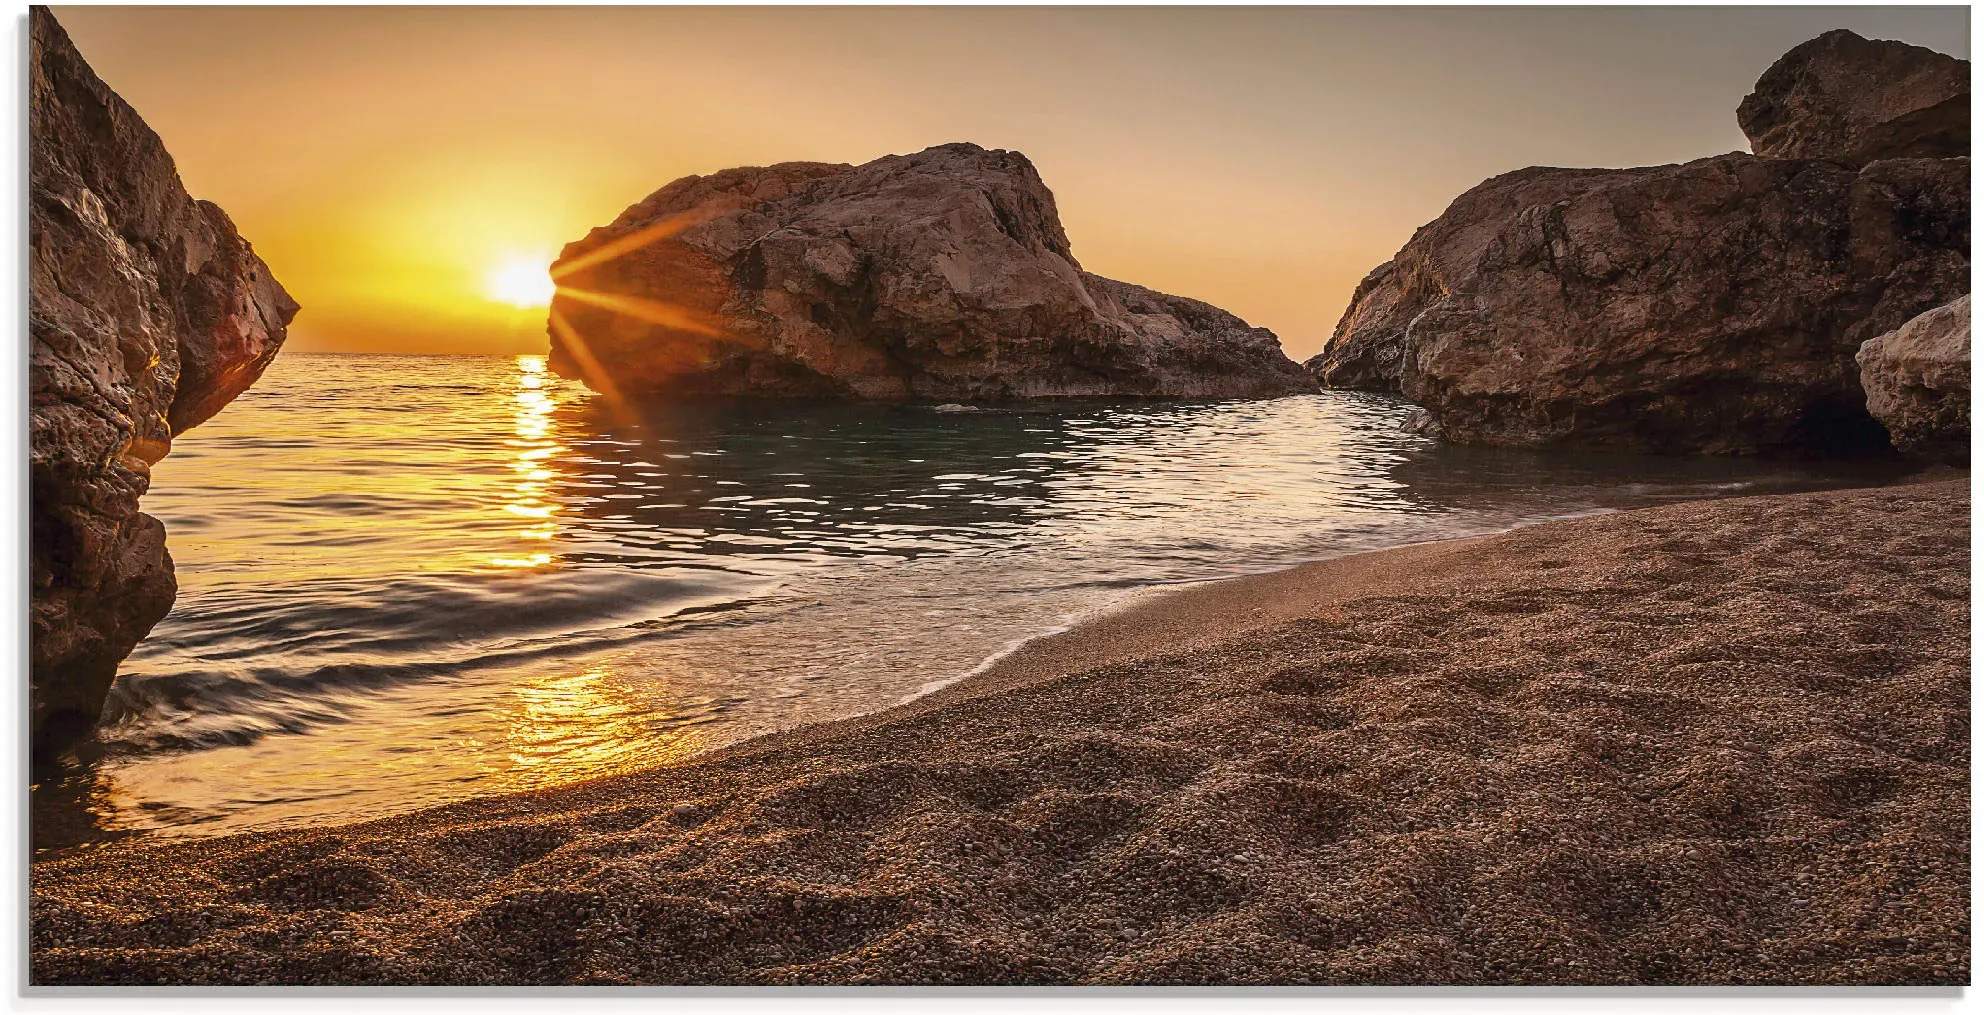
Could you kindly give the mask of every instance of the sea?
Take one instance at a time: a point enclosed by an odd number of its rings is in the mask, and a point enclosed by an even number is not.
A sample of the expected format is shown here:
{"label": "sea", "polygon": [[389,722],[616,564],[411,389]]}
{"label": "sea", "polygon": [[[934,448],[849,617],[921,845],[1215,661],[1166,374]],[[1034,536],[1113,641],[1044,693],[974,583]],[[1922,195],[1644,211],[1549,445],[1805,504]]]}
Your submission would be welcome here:
{"label": "sea", "polygon": [[1683,499],[1819,489],[1881,481],[1889,466],[1532,452],[1447,446],[1400,430],[1410,406],[1386,395],[1334,391],[1265,400],[895,404],[609,400],[549,372],[543,358],[283,354],[254,388],[174,445],[143,504],[165,523],[180,585],[176,606],[122,666],[98,734],[35,778],[33,840],[40,851],[140,835],[188,835],[369,819],[471,796],[546,787],[688,759],[771,731],[886,709],[981,671],[1022,644],[1163,591],[1335,556]]}

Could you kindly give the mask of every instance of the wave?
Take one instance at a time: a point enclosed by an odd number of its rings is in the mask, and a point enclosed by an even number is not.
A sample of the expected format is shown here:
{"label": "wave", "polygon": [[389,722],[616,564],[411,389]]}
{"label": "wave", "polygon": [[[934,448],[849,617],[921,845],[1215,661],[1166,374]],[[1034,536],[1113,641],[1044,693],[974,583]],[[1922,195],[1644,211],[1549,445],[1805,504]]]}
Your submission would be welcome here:
{"label": "wave", "polygon": [[671,635],[684,625],[707,624],[766,600],[777,583],[718,571],[682,569],[683,574],[575,569],[555,575],[518,576],[464,573],[371,583],[319,581],[281,588],[217,590],[179,604],[169,634],[147,643],[131,658],[112,689],[98,743],[104,751],[121,754],[183,751],[237,744],[341,721],[364,697],[407,683],[442,681],[485,670],[596,654],[640,639]]}

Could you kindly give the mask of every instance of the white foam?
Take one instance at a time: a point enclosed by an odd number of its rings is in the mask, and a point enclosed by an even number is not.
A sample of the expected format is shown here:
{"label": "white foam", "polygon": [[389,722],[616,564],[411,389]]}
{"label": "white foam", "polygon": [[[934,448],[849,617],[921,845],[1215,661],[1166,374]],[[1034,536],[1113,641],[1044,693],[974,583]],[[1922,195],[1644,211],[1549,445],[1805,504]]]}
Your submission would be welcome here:
{"label": "white foam", "polygon": [[969,670],[963,673],[922,683],[916,690],[900,699],[898,704],[905,704],[986,672],[995,665],[1031,642],[1064,633],[1076,627],[1087,614],[1083,613],[1070,613],[1057,616],[1052,626],[1040,631],[1009,640]]}

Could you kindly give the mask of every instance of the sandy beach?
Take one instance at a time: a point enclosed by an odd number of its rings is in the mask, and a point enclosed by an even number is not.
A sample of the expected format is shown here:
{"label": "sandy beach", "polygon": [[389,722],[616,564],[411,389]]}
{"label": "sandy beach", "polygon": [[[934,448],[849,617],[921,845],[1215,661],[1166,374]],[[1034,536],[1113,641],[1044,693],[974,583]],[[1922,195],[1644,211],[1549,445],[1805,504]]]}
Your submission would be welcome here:
{"label": "sandy beach", "polygon": [[32,867],[31,973],[34,983],[1133,984],[1961,984],[1969,981],[1969,497],[1967,477],[1897,487],[1680,504],[1352,557],[1170,594],[1017,652],[987,673],[891,711],[766,738],[692,763],[533,794],[488,798],[366,824],[208,839],[132,841],[57,855]]}

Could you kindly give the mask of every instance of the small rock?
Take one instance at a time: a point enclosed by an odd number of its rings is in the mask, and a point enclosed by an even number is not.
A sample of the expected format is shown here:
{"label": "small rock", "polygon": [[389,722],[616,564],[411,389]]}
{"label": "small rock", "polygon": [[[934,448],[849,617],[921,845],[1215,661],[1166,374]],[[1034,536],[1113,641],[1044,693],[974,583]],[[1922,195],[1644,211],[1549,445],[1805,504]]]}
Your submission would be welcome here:
{"label": "small rock", "polygon": [[1925,312],[1895,330],[1866,341],[1856,356],[1868,411],[1883,424],[1896,448],[1910,456],[1957,466],[1968,465],[1970,388],[1969,365],[1970,298],[1967,294],[1953,302]]}
{"label": "small rock", "polygon": [[697,813],[698,809],[696,805],[689,803],[680,803],[673,806],[672,811],[673,815],[679,817],[685,817],[693,815]]}

